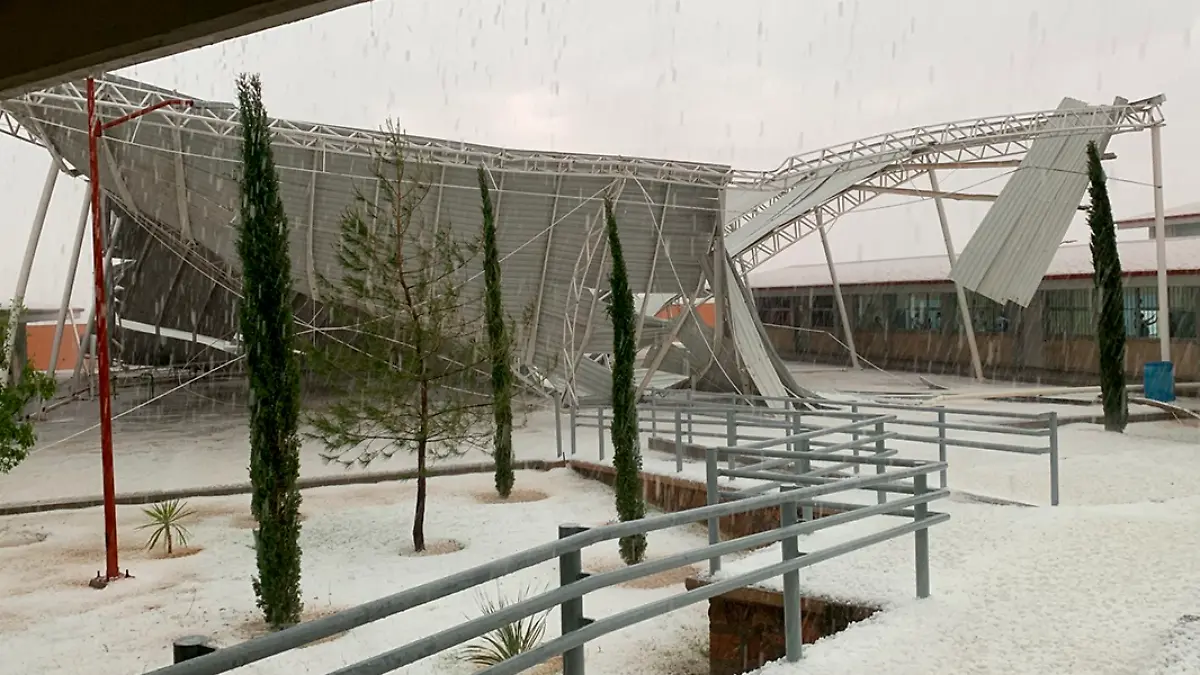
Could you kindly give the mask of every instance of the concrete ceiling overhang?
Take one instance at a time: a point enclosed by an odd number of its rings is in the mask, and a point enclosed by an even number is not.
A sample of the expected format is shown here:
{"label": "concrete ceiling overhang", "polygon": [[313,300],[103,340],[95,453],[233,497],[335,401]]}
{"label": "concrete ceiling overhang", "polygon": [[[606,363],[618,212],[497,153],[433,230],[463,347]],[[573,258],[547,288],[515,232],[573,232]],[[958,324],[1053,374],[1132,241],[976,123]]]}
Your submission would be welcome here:
{"label": "concrete ceiling overhang", "polygon": [[113,70],[274,27],[366,1],[357,0],[127,0],[112,3],[65,0],[16,1],[0,2],[0,99],[12,97],[100,71]]}

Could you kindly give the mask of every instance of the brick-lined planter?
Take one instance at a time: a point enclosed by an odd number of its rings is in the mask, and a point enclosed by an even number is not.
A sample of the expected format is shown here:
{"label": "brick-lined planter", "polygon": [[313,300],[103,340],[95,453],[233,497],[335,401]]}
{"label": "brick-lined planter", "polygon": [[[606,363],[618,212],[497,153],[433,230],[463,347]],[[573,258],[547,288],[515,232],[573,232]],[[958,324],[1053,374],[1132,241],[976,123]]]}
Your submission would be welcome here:
{"label": "brick-lined planter", "polygon": [[[644,497],[648,503],[666,512],[677,512],[707,505],[707,487],[702,483],[686,479],[643,472],[641,476]],[[720,519],[720,530],[723,537],[737,538],[778,528],[780,521],[778,506],[735,514]],[[570,461],[569,466],[580,475],[603,483],[611,487],[615,482],[615,469],[610,466],[580,461]],[[815,509],[814,517],[822,517],[838,512],[830,509]]]}
{"label": "brick-lined planter", "polygon": [[[744,588],[712,598],[709,603],[710,638],[709,643],[710,675],[738,675],[755,670],[767,663],[786,656],[782,593],[758,588]],[[817,598],[804,597],[801,601],[803,643],[808,644],[843,630],[853,623],[871,617],[879,608],[844,604]],[[686,589],[691,590],[707,584],[704,580],[692,578],[685,581]]]}
{"label": "brick-lined planter", "polygon": [[[708,446],[700,444],[683,442],[679,452],[684,458],[699,462],[706,462]],[[651,437],[648,441],[648,449],[654,451],[674,456],[676,452],[676,445],[673,439],[658,437]],[[757,463],[763,460],[750,455],[738,455],[734,457],[735,466],[745,466]],[[851,475],[844,472],[838,472],[829,475],[839,477],[844,477]],[[726,464],[726,460],[722,460],[722,465]]]}

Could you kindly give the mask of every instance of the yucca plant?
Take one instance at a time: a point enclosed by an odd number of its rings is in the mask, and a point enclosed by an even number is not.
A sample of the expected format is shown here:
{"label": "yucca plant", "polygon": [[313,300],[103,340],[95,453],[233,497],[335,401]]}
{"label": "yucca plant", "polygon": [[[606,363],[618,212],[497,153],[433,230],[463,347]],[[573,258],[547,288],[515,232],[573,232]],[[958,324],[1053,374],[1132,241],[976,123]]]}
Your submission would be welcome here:
{"label": "yucca plant", "polygon": [[164,542],[167,556],[172,554],[176,543],[182,547],[186,547],[188,539],[191,535],[188,529],[183,525],[183,521],[195,515],[195,511],[188,508],[186,503],[177,498],[150,506],[142,511],[150,521],[138,527],[139,530],[153,529],[147,542],[146,549],[151,551],[159,544],[160,540]]}
{"label": "yucca plant", "polygon": [[[460,656],[464,662],[483,667],[493,666],[539,646],[544,638],[549,610],[529,616],[499,628],[481,637],[479,641],[464,647]],[[493,614],[511,605],[527,599],[532,594],[527,587],[521,591],[514,600],[505,599],[498,590],[494,597],[482,592],[477,595],[477,602],[482,614]]]}

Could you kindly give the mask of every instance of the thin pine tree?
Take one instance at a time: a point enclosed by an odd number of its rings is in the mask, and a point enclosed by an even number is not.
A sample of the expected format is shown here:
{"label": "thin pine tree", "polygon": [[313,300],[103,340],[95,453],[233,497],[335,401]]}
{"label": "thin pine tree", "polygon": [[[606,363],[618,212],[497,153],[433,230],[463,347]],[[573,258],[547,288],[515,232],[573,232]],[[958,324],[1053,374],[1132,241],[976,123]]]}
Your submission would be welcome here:
{"label": "thin pine tree", "polygon": [[495,486],[499,496],[506,499],[510,496],[514,483],[512,434],[513,426],[512,395],[513,387],[509,344],[502,300],[501,273],[496,230],[495,214],[485,169],[481,166],[478,170],[483,226],[482,238],[484,257],[486,323],[491,363],[492,404],[494,416],[494,436]]}
{"label": "thin pine tree", "polygon": [[1087,149],[1090,205],[1088,211],[1088,224],[1091,231],[1090,246],[1094,269],[1093,282],[1100,305],[1096,325],[1102,400],[1106,431],[1122,432],[1127,424],[1128,406],[1124,366],[1126,342],[1126,329],[1124,311],[1122,274],[1111,207],[1099,150],[1094,142],[1089,142]]}
{"label": "thin pine tree", "polygon": [[299,373],[295,355],[288,225],[281,198],[278,175],[273,158],[269,122],[262,102],[260,81],[257,75],[242,75],[237,81],[239,110],[242,129],[242,177],[237,248],[242,267],[243,284],[239,318],[250,383],[250,475],[252,486],[252,512],[258,527],[256,535],[257,575],[252,581],[257,603],[269,627],[280,628],[300,622],[303,607],[301,598],[300,495],[297,484],[299,471]]}
{"label": "thin pine tree", "polygon": [[[645,518],[646,512],[640,473],[642,466],[638,425],[638,415],[634,376],[636,353],[636,336],[635,303],[628,279],[612,198],[604,197],[604,209],[611,262],[610,283],[610,300],[607,309],[613,328],[612,401],[613,408],[611,428],[611,438],[614,452],[613,461],[616,474],[614,487],[617,513],[621,522]],[[619,544],[621,558],[627,565],[637,564],[645,559],[647,543],[644,533],[621,538]]]}
{"label": "thin pine tree", "polygon": [[324,444],[323,460],[364,467],[402,451],[415,454],[417,473],[412,529],[413,550],[426,550],[425,522],[430,463],[487,448],[494,438],[492,401],[488,391],[489,349],[484,341],[485,303],[470,283],[480,243],[477,237],[462,237],[426,200],[430,193],[430,173],[393,124],[374,167],[380,191],[377,200],[359,194],[343,215],[338,250],[338,279],[322,279],[322,302],[341,323],[356,326],[332,339],[318,339],[312,347],[309,364],[327,375],[329,403],[305,416],[311,428],[306,435]]}

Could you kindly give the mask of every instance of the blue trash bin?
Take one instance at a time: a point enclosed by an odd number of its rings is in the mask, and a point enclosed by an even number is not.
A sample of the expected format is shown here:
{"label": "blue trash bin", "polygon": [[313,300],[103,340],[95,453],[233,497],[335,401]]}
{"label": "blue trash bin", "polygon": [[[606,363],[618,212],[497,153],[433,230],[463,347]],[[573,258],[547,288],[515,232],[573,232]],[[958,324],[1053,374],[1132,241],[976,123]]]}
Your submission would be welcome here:
{"label": "blue trash bin", "polygon": [[1175,401],[1174,384],[1173,363],[1168,361],[1159,361],[1157,362],[1149,362],[1144,365],[1144,394],[1147,399],[1163,402]]}

